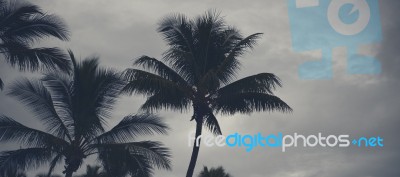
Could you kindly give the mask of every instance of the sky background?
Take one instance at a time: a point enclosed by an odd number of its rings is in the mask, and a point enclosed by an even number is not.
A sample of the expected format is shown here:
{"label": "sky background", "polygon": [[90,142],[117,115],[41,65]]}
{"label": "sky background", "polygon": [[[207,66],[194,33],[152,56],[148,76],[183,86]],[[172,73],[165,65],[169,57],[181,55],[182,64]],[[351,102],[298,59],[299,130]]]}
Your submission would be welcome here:
{"label": "sky background", "polygon": [[[346,48],[338,47],[333,50],[333,65],[334,75],[332,80],[301,80],[297,74],[298,66],[305,61],[316,60],[322,56],[319,51],[297,53],[292,50],[288,13],[286,1],[276,1],[254,0],[250,1],[228,0],[205,0],[201,1],[155,0],[142,1],[126,0],[113,1],[103,0],[71,0],[67,1],[31,0],[46,11],[61,16],[69,26],[72,36],[69,42],[51,40],[40,44],[48,46],[57,46],[67,49],[72,49],[77,57],[82,59],[89,56],[100,56],[101,65],[121,70],[131,67],[133,60],[142,55],[160,58],[167,47],[161,36],[156,32],[157,24],[163,16],[173,13],[182,13],[192,17],[203,13],[209,9],[217,9],[224,16],[227,23],[240,29],[245,36],[258,32],[264,33],[257,46],[251,53],[247,53],[242,59],[242,68],[239,78],[263,72],[274,73],[282,79],[284,87],[278,89],[276,94],[290,105],[294,111],[289,114],[261,112],[248,115],[218,116],[222,130],[225,135],[237,132],[255,134],[259,132],[263,134],[276,133],[292,134],[296,132],[305,135],[316,134],[321,131],[324,135],[335,134],[348,134],[352,137],[367,136],[383,136],[385,146],[381,148],[290,148],[283,154],[279,148],[256,148],[249,153],[242,148],[233,148],[201,147],[195,174],[201,170],[203,165],[211,167],[222,166],[235,177],[400,177],[399,129],[400,121],[400,97],[398,93],[400,85],[400,49],[400,20],[399,16],[400,2],[396,0],[379,0],[383,36],[383,40],[379,43],[365,45],[360,47],[360,53],[376,56],[382,64],[382,73],[378,75],[350,75],[346,73]],[[173,171],[156,171],[155,177],[176,177],[185,175],[192,149],[188,145],[188,134],[196,129],[194,122],[190,122],[191,111],[185,112],[162,111],[158,112],[172,129],[168,136],[145,137],[146,139],[159,140],[171,149],[173,156]],[[26,125],[42,129],[40,123],[18,102],[6,96],[7,89],[0,94],[0,113],[13,117]],[[109,127],[115,125],[126,115],[136,112],[145,99],[143,96],[122,96],[109,123]],[[0,74],[6,85],[23,76],[33,75],[28,73],[22,74],[8,66],[4,61],[0,60]],[[19,146],[1,143],[0,150],[14,149]],[[35,172],[29,172],[28,176],[34,176]],[[40,172],[47,171],[45,166]],[[83,165],[80,172],[86,169]],[[62,165],[57,173],[61,173]]]}

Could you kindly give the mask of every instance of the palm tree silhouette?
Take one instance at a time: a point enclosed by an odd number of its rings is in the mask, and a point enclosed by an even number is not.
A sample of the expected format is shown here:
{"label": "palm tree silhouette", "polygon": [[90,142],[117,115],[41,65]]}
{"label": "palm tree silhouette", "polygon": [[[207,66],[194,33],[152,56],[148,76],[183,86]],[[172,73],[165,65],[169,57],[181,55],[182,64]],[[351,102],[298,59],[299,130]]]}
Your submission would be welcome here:
{"label": "palm tree silhouette", "polygon": [[97,154],[102,164],[108,164],[110,159],[106,157],[124,156],[125,162],[121,162],[129,165],[127,169],[129,174],[139,174],[143,176],[151,176],[153,168],[170,169],[170,153],[161,143],[150,141],[132,141],[137,137],[141,135],[165,134],[168,128],[158,117],[150,114],[128,115],[109,131],[105,131],[105,127],[116,100],[124,84],[120,79],[120,74],[111,70],[99,68],[97,58],[90,58],[78,63],[70,50],[70,57],[73,64],[73,70],[72,74],[54,73],[46,74],[41,81],[34,81],[22,80],[12,85],[9,94],[19,100],[32,110],[35,116],[45,127],[45,131],[29,128],[7,116],[0,116],[0,142],[16,142],[27,148],[10,151],[0,152],[0,172],[5,173],[10,170],[17,169],[26,170],[38,167],[46,163],[50,162],[49,176],[56,165],[61,163],[64,158],[65,168],[64,172],[66,177],[71,177],[73,173],[77,171],[85,159],[89,156]]}
{"label": "palm tree silhouette", "polygon": [[[9,2],[6,0],[0,0],[0,53],[5,56],[5,61],[14,67],[17,67],[21,70],[27,70],[34,71],[41,68],[46,69],[60,69],[67,72],[71,66],[67,56],[63,51],[58,48],[33,48],[32,45],[37,42],[46,37],[55,37],[61,40],[68,40],[68,32],[66,26],[62,20],[56,16],[46,14],[37,6],[24,2],[13,0]],[[3,82],[0,77],[0,90],[3,89]]]}
{"label": "palm tree silhouette", "polygon": [[36,177],[61,177],[61,175],[54,174],[49,176],[50,175],[44,173],[42,174],[37,174]]}
{"label": "palm tree silhouette", "polygon": [[233,177],[228,173],[226,173],[224,168],[220,166],[221,167],[216,168],[212,168],[209,170],[205,165],[203,169],[199,174],[198,177]]}
{"label": "palm tree silhouette", "polygon": [[[282,86],[279,78],[271,73],[262,73],[250,76],[234,81],[240,66],[239,58],[247,51],[253,48],[262,33],[256,33],[244,38],[237,29],[226,25],[224,20],[214,10],[192,20],[183,15],[173,15],[165,17],[159,25],[158,32],[162,34],[169,47],[163,55],[162,61],[146,56],[141,56],[133,64],[141,67],[145,70],[137,69],[127,69],[124,74],[129,82],[122,91],[129,94],[135,93],[149,95],[148,99],[141,108],[150,111],[164,108],[183,111],[189,109],[191,103],[194,113],[191,119],[196,121],[196,138],[201,135],[203,124],[216,135],[221,134],[220,127],[214,113],[228,114],[243,113],[247,114],[257,111],[279,111],[284,112],[291,111],[290,107],[278,97],[273,94],[273,90],[278,86]],[[199,151],[199,147],[194,144],[191,158],[186,177],[192,177]]]}
{"label": "palm tree silhouette", "polygon": [[86,172],[86,174],[78,176],[76,177],[107,177],[105,173],[101,171],[101,167],[99,166],[93,166],[87,165]]}
{"label": "palm tree silhouette", "polygon": [[0,177],[27,177],[27,175],[23,172],[17,169],[15,169],[7,171],[7,173],[2,173],[1,172]]}

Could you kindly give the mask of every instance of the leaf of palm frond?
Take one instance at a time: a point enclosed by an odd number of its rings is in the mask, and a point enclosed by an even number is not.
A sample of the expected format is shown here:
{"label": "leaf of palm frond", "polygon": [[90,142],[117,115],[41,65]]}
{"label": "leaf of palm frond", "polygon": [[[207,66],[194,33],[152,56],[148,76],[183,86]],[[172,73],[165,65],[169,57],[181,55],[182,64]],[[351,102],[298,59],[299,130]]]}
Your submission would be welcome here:
{"label": "leaf of palm frond", "polygon": [[6,173],[11,170],[18,169],[23,170],[23,171],[31,169],[35,169],[45,164],[49,161],[50,161],[53,155],[52,151],[50,149],[44,148],[29,148],[25,149],[21,149],[12,151],[6,151],[0,152],[0,173]]}
{"label": "leaf of palm frond", "polygon": [[3,33],[3,37],[9,40],[13,40],[21,42],[25,42],[30,43],[46,37],[55,37],[61,40],[68,40],[69,36],[69,33],[66,26],[63,22],[59,17],[53,15],[41,14],[35,14],[30,17],[15,23]]}
{"label": "leaf of palm frond", "polygon": [[154,115],[148,114],[142,114],[140,115],[130,115],[125,117],[122,121],[109,131],[101,135],[96,139],[103,143],[122,143],[127,142],[133,138],[137,137],[141,135],[165,134],[167,134],[168,126],[162,122],[160,117]]}
{"label": "leaf of palm frond", "polygon": [[204,124],[208,129],[211,132],[215,135],[221,135],[222,133],[222,132],[217,119],[213,113],[211,112],[207,114],[205,118]]}
{"label": "leaf of palm frond", "polygon": [[42,82],[38,81],[30,81],[24,78],[22,81],[16,82],[12,85],[10,90],[8,94],[9,95],[14,97],[23,103],[27,106],[34,112],[36,117],[41,120],[46,127],[48,132],[54,134],[58,137],[63,139],[67,137],[71,141],[71,136],[67,127],[65,123],[67,120],[60,118],[56,111],[50,94],[46,88],[42,84]]}
{"label": "leaf of palm frond", "polygon": [[58,164],[62,162],[62,159],[63,155],[61,154],[57,154],[53,159],[52,161],[51,159],[49,170],[46,176],[45,174],[45,177],[52,177],[51,175],[54,170],[54,169]]}
{"label": "leaf of palm frond", "polygon": [[223,61],[218,67],[216,71],[217,74],[222,82],[226,84],[230,81],[236,76],[236,72],[240,67],[240,63],[237,59],[237,57],[244,54],[248,49],[252,49],[256,44],[257,40],[261,37],[262,33],[255,33],[239,41],[238,42],[226,55],[226,57]]}
{"label": "leaf of palm frond", "polygon": [[162,59],[170,65],[173,70],[174,70],[186,80],[189,84],[193,85],[195,82],[196,78],[200,75],[198,66],[197,68],[196,65],[194,55],[193,53],[192,55],[191,51],[185,51],[176,47],[171,46],[168,50],[163,53],[163,57]]}
{"label": "leaf of palm frond", "polygon": [[192,48],[193,41],[192,34],[192,23],[185,15],[181,14],[173,14],[167,16],[160,21],[157,31],[163,35],[165,40],[167,41],[170,46],[178,47],[179,48],[184,50],[185,51],[193,51]]}
{"label": "leaf of palm frond", "polygon": [[169,150],[162,145],[162,144],[158,142],[146,141],[141,142],[137,142],[120,144],[101,144],[97,145],[99,153],[99,158],[105,167],[106,171],[110,174],[116,175],[127,174],[124,172],[128,172],[134,176],[150,176],[153,172],[153,168],[156,167],[160,169],[164,169],[171,170],[170,161],[171,156]]}
{"label": "leaf of palm frond", "polygon": [[42,79],[43,86],[51,93],[51,99],[55,110],[61,121],[72,137],[74,134],[74,125],[72,105],[72,83],[71,79],[67,75],[59,73],[50,73],[45,75]]}
{"label": "leaf of palm frond", "polygon": [[146,102],[142,105],[140,109],[152,112],[153,111],[164,108],[166,109],[170,109],[182,111],[186,110],[190,107],[191,100],[188,98],[183,94],[178,92],[179,93],[173,94],[168,94],[158,93],[147,98]]}
{"label": "leaf of palm frond", "polygon": [[104,126],[108,118],[110,118],[116,100],[124,84],[120,79],[118,74],[114,71],[101,68],[98,65],[98,58],[93,58],[91,59],[85,59],[82,63],[78,63],[74,71],[72,90],[72,105],[74,112],[74,116],[75,134],[81,136],[94,138],[96,136],[104,132]]}
{"label": "leaf of palm frond", "polygon": [[263,93],[253,93],[250,92],[246,93],[241,93],[227,94],[214,99],[213,108],[217,111],[226,114],[233,114],[238,112],[241,113],[251,113],[255,111],[259,112],[260,111],[272,111],[291,112],[292,110],[286,103],[276,96]]}
{"label": "leaf of palm frond", "polygon": [[185,15],[181,14],[172,14],[162,19],[160,23],[157,31],[163,35],[164,39],[170,47],[164,54],[163,60],[167,61],[175,71],[192,84],[196,75],[195,60],[195,50],[193,45],[195,40],[193,37],[193,22],[186,17]]}
{"label": "leaf of palm frond", "polygon": [[171,168],[171,162],[170,157],[171,159],[171,154],[168,148],[164,147],[163,143],[152,141],[140,141],[142,142],[137,142],[126,144],[129,150],[132,155],[141,155],[147,159],[150,163],[151,165],[156,167],[160,169],[165,169],[170,170]]}
{"label": "leaf of palm frond", "polygon": [[27,127],[21,124],[6,116],[0,116],[0,142],[17,142],[24,145],[28,146],[45,147],[51,147],[55,150],[61,150],[68,145],[66,141],[50,134],[45,132]]}
{"label": "leaf of palm frond", "polygon": [[4,86],[4,84],[1,78],[0,79],[0,90],[3,90]]}
{"label": "leaf of palm frond", "polygon": [[166,65],[162,62],[154,58],[151,58],[147,56],[143,56],[139,58],[134,62],[134,65],[138,65],[143,67],[144,69],[148,69],[155,72],[160,76],[167,79],[168,80],[175,82],[181,86],[187,88],[189,87],[187,81],[183,78],[181,76],[168,66]]}
{"label": "leaf of palm frond", "polygon": [[122,145],[115,145],[110,148],[110,145],[102,147],[99,148],[99,160],[102,164],[106,172],[107,176],[124,176],[129,175],[133,176],[150,177],[153,172],[153,168],[150,164],[149,160],[142,155],[132,155],[129,150],[129,149]]}
{"label": "leaf of palm frond", "polygon": [[176,94],[180,92],[183,92],[189,94],[187,90],[176,83],[172,81],[162,77],[155,74],[140,70],[134,69],[128,69],[124,72],[124,76],[128,83],[123,89],[122,92],[131,94],[133,93],[149,95],[153,95],[157,93],[170,94]]}
{"label": "leaf of palm frond", "polygon": [[0,20],[1,18],[0,26],[7,27],[11,27],[14,23],[19,22],[34,15],[43,14],[38,6],[26,3],[9,3],[2,0],[0,3],[1,12],[0,13]]}
{"label": "leaf of palm frond", "polygon": [[5,42],[2,44],[0,44],[0,51],[4,52],[6,56],[6,61],[13,66],[17,66],[21,70],[26,70],[35,71],[39,69],[53,70],[58,69],[63,70],[61,71],[69,72],[71,67],[70,62],[67,56],[63,51],[58,48],[31,48],[23,43],[13,42]]}
{"label": "leaf of palm frond", "polygon": [[250,76],[249,76],[233,82],[219,89],[218,90],[215,96],[222,95],[237,93],[251,92],[262,93],[273,94],[273,90],[278,86],[280,87],[282,86],[279,78],[273,74],[271,73],[262,73]]}
{"label": "leaf of palm frond", "polygon": [[171,168],[171,159],[170,161],[171,154],[168,148],[164,147],[163,143],[152,141],[141,141],[139,142],[126,143],[118,144],[103,144],[97,145],[101,148],[103,148],[111,150],[115,148],[117,149],[121,149],[121,148],[129,150],[130,155],[133,156],[141,156],[145,158],[151,165],[160,169],[165,169],[170,170]]}

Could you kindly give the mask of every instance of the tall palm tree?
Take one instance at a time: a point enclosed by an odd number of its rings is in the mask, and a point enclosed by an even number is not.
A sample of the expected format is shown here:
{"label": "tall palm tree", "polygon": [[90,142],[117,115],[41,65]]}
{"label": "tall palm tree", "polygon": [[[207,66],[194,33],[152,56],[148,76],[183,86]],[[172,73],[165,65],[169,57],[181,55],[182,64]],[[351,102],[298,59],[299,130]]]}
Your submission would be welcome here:
{"label": "tall palm tree", "polygon": [[[133,64],[144,69],[127,69],[124,75],[129,82],[123,90],[126,93],[131,94],[135,93],[149,95],[147,101],[143,104],[142,109],[151,111],[164,108],[175,110],[184,110],[189,109],[191,104],[194,111],[192,118],[196,123],[196,138],[201,135],[203,124],[214,134],[221,134],[220,127],[214,113],[230,114],[241,113],[247,114],[257,111],[279,111],[284,112],[291,111],[290,107],[278,97],[273,94],[273,90],[281,84],[279,78],[271,73],[262,73],[250,76],[234,81],[240,68],[240,57],[247,51],[253,48],[262,33],[256,33],[244,38],[237,29],[226,25],[224,19],[217,13],[211,11],[192,20],[183,15],[174,15],[165,17],[159,25],[158,32],[162,34],[169,47],[163,55],[163,61],[146,56],[141,56]],[[191,158],[186,177],[192,177],[200,147],[194,144]]]}
{"label": "tall palm tree", "polygon": [[165,134],[168,128],[158,117],[150,114],[130,115],[126,116],[114,127],[107,132],[105,128],[116,100],[124,84],[117,73],[111,70],[99,68],[97,58],[89,58],[80,63],[76,62],[74,55],[70,51],[70,57],[73,64],[73,72],[69,74],[55,73],[46,74],[41,81],[33,81],[23,80],[15,83],[8,94],[19,100],[32,110],[33,116],[43,123],[46,129],[44,131],[30,128],[7,116],[0,116],[0,142],[18,142],[25,148],[11,151],[0,152],[0,173],[15,169],[27,170],[38,167],[46,163],[50,162],[49,176],[57,164],[61,164],[64,158],[64,172],[66,177],[71,177],[79,168],[85,159],[89,156],[97,154],[99,161],[105,164],[109,164],[109,156],[124,156],[125,163],[129,164],[127,173],[134,174],[139,173],[142,177],[151,176],[153,168],[170,169],[169,150],[159,142],[147,141],[134,142],[135,138],[141,135]]}
{"label": "tall palm tree", "polygon": [[[54,37],[63,40],[68,40],[69,35],[66,26],[62,20],[56,16],[47,14],[41,10],[38,6],[15,0],[0,0],[0,53],[4,55],[5,61],[14,67],[17,67],[21,70],[27,70],[34,71],[41,68],[46,69],[60,69],[66,71],[70,70],[70,62],[67,55],[63,51],[58,48],[33,48],[32,45],[44,38],[49,37]],[[0,77],[0,89],[3,89],[3,82]]]}
{"label": "tall palm tree", "polygon": [[209,170],[205,165],[204,168],[199,174],[198,177],[233,177],[228,173],[226,173],[224,168],[220,166],[221,167],[216,168],[212,168]]}

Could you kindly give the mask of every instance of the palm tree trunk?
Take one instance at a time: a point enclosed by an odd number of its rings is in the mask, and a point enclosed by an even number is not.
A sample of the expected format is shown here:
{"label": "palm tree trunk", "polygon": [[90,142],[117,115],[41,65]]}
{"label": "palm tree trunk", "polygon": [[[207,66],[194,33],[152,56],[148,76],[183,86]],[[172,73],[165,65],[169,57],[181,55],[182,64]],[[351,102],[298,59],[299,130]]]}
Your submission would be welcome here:
{"label": "palm tree trunk", "polygon": [[192,177],[193,175],[197,160],[198,155],[199,153],[200,145],[200,141],[199,139],[199,143],[197,147],[196,145],[197,136],[198,137],[201,135],[202,131],[202,124],[203,122],[201,118],[200,120],[196,120],[196,131],[195,136],[196,138],[194,142],[193,147],[192,153],[189,165],[187,172],[186,177]]}
{"label": "palm tree trunk", "polygon": [[73,172],[71,171],[66,171],[66,173],[65,177],[72,177]]}

